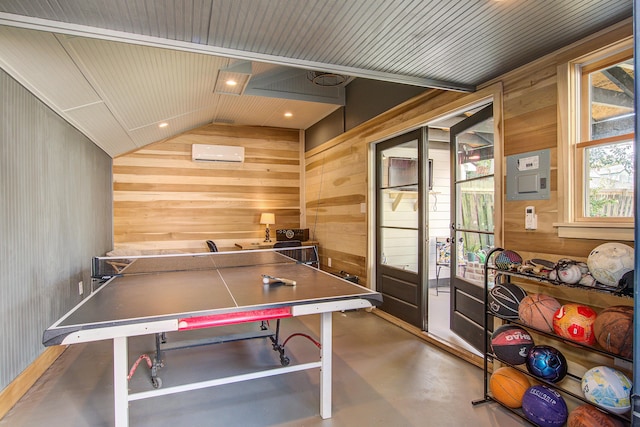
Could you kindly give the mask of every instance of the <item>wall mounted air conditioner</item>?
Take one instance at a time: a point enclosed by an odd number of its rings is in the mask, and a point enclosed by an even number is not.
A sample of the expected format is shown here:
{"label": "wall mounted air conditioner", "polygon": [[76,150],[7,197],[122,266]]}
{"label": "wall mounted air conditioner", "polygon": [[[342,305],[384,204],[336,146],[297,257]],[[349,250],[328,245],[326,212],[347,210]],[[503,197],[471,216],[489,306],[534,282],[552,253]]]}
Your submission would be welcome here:
{"label": "wall mounted air conditioner", "polygon": [[217,162],[244,162],[244,147],[231,146],[215,145],[193,144],[192,147],[192,161]]}

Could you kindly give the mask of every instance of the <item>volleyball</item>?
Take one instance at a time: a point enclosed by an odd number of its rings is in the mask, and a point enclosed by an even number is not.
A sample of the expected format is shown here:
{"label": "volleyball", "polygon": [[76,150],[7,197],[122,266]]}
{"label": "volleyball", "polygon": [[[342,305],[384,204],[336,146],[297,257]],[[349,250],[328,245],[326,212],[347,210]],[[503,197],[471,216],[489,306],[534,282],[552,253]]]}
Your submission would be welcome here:
{"label": "volleyball", "polygon": [[631,406],[631,402],[630,395],[632,387],[632,383],[626,375],[619,371],[606,366],[597,366],[587,371],[584,375],[581,382],[582,390],[586,399],[594,404],[612,412],[619,414],[623,414],[629,410]]}

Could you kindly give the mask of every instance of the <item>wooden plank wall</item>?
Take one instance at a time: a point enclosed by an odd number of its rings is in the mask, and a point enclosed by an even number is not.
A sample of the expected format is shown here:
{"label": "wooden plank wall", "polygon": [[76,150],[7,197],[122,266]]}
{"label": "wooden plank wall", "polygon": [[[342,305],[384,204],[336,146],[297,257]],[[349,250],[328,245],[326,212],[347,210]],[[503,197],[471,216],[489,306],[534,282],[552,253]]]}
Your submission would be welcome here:
{"label": "wooden plank wall", "polygon": [[[538,150],[550,149],[551,169],[550,186],[551,194],[549,200],[505,201],[504,207],[504,247],[515,250],[527,259],[539,257],[555,260],[562,258],[585,260],[591,250],[603,242],[599,240],[559,238],[553,223],[561,222],[559,215],[560,204],[565,196],[558,187],[558,171],[565,166],[558,164],[558,66],[632,35],[632,28],[630,22],[629,25],[619,26],[607,33],[588,39],[499,78],[503,86],[504,122],[504,156],[508,156]],[[524,229],[524,209],[530,205],[534,206],[538,217],[538,229],[534,231]],[[506,176],[502,177],[506,189]]]}
{"label": "wooden plank wall", "polygon": [[[553,223],[561,222],[559,215],[563,198],[567,196],[558,185],[558,173],[564,166],[558,162],[558,132],[561,125],[558,120],[558,67],[563,64],[632,35],[632,29],[630,21],[629,25],[617,26],[610,31],[572,46],[499,78],[503,86],[504,122],[504,151],[503,166],[507,156],[539,150],[549,149],[551,162],[550,195],[549,200],[504,201],[503,225],[504,235],[503,247],[518,252],[524,259],[541,258],[555,261],[564,258],[586,261],[591,250],[605,241],[591,239],[559,238]],[[633,305],[633,299],[580,289],[548,285],[516,280],[528,293],[542,293],[553,296],[562,304],[574,302],[588,305],[598,312],[612,305]],[[536,344],[549,344],[561,350],[569,362],[571,374],[581,375],[589,368],[597,364],[610,364],[611,360],[533,333]],[[538,230],[525,230],[524,209],[530,205],[534,206],[538,217]],[[630,367],[622,363],[617,367],[626,371],[630,376]],[[504,186],[506,190],[506,176],[502,176]],[[633,245],[633,241],[623,243]]]}
{"label": "wooden plank wall", "polygon": [[373,209],[368,200],[368,159],[370,142],[397,134],[399,129],[405,126],[414,126],[426,116],[434,117],[442,106],[461,98],[464,94],[434,90],[430,90],[417,97],[305,153],[305,191],[307,223],[314,238],[319,241],[319,249],[322,268],[329,271],[344,271],[359,276],[361,285],[368,286],[367,267],[368,231],[367,209]]}
{"label": "wooden plank wall", "polygon": [[[362,278],[366,277],[365,270],[365,262],[367,243],[366,213],[361,212],[361,204],[366,203],[367,177],[367,147],[359,138],[345,142],[306,161],[306,183],[305,192],[307,219],[310,230],[310,239],[320,241],[321,263],[324,269],[338,271],[342,270]],[[331,258],[331,267],[329,267],[329,258]]]}
{"label": "wooden plank wall", "polygon": [[[305,153],[306,171],[306,207],[309,224],[314,226],[316,239],[320,241],[320,253],[323,266],[328,269],[341,270],[360,276],[362,284],[368,284],[366,275],[367,261],[367,235],[369,228],[366,215],[360,211],[360,203],[368,204],[367,194],[369,183],[366,169],[368,145],[377,138],[386,138],[410,129],[442,114],[460,108],[466,98],[462,95],[449,92],[429,91]],[[542,257],[556,260],[563,257],[585,260],[591,250],[603,242],[598,240],[559,238],[552,224],[558,221],[558,202],[564,195],[558,193],[557,158],[557,67],[562,63],[632,34],[631,21],[581,43],[576,44],[482,85],[478,92],[496,85],[503,85],[503,102],[504,156],[496,161],[502,162],[505,173],[505,156],[548,148],[551,152],[551,198],[547,201],[505,202],[504,212],[495,212],[498,217],[503,214],[503,246],[518,251],[525,258]],[[524,206],[536,206],[539,229],[532,233],[524,230]],[[498,179],[502,180],[502,191],[506,190],[504,173]],[[332,258],[332,267],[328,268],[328,258]]]}
{"label": "wooden plank wall", "polygon": [[[205,241],[209,239],[215,241],[220,250],[233,247],[235,242],[255,242],[264,240],[265,227],[259,224],[260,212],[275,212],[276,224],[270,228],[274,240],[276,228],[299,228],[301,219],[300,194],[300,131],[288,129],[211,124],[153,144],[114,159],[113,167],[114,215],[114,249],[149,251],[163,250],[193,252],[207,251]],[[243,163],[211,162],[193,162],[191,158],[191,144],[245,146],[245,159]]]}

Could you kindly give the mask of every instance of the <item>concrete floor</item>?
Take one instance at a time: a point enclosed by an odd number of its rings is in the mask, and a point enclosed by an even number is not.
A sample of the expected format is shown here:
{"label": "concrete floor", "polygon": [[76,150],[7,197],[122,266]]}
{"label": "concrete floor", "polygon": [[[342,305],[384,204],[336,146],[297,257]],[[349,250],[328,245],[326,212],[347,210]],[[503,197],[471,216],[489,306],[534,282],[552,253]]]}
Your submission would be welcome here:
{"label": "concrete floor", "polygon": [[[374,314],[363,311],[334,313],[333,400],[333,418],[324,420],[319,415],[318,370],[291,373],[268,378],[131,402],[129,413],[131,426],[141,427],[184,426],[320,426],[324,427],[383,426],[519,426],[527,423],[493,403],[472,406],[471,401],[483,397],[483,375],[480,369],[434,347]],[[111,340],[70,346],[45,374],[0,422],[0,426],[57,426],[72,427],[113,425],[113,392]],[[169,352],[165,356],[166,366],[160,371],[164,387],[185,381],[210,379],[219,376],[245,372],[252,367],[279,367],[279,359],[265,338]],[[292,364],[317,360],[318,349],[304,338],[295,337],[286,346]],[[299,331],[318,337],[319,316],[283,319],[282,338]],[[140,354],[153,352],[153,337],[133,337],[129,342],[131,364]],[[132,391],[150,390],[149,371],[142,363],[129,383]]]}

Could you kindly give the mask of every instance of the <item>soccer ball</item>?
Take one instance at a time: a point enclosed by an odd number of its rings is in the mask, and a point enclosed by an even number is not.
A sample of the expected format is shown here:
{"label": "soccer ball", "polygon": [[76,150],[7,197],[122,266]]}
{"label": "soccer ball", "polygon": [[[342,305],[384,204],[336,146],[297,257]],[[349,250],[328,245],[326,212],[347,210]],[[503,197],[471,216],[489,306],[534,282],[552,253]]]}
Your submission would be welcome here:
{"label": "soccer ball", "polygon": [[568,367],[566,359],[560,351],[553,347],[545,345],[538,345],[531,348],[527,356],[526,363],[527,369],[532,375],[555,383],[560,381],[566,376]]}
{"label": "soccer ball", "polygon": [[597,281],[605,285],[613,287],[617,287],[620,280],[626,272],[633,270],[634,266],[634,250],[630,246],[620,243],[605,243],[593,249],[589,255],[587,262],[590,273]]}
{"label": "soccer ball", "polygon": [[556,334],[574,341],[589,345],[594,345],[596,341],[593,326],[598,314],[591,308],[587,306],[578,304],[565,304],[556,311],[553,320],[553,329]]}

